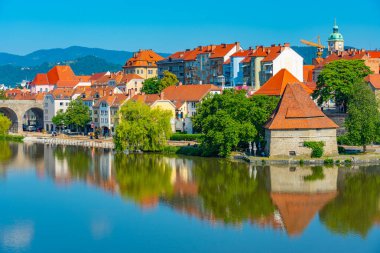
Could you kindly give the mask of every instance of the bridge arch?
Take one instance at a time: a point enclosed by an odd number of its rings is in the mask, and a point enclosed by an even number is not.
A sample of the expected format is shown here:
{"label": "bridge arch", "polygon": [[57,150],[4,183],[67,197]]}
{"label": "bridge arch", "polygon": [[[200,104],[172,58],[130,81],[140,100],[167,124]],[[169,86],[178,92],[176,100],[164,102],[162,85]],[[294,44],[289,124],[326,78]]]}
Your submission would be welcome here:
{"label": "bridge arch", "polygon": [[6,107],[0,107],[0,113],[2,114],[11,120],[12,123],[9,131],[15,133],[17,133],[19,128],[19,123],[20,123],[17,115],[15,111],[10,108]]}
{"label": "bridge arch", "polygon": [[34,115],[35,118],[31,119],[39,122],[38,127],[42,128],[43,126],[44,115],[43,106],[43,101],[29,100],[0,100],[0,113],[2,113],[12,121],[12,126],[11,124],[10,132],[19,133],[23,131],[23,127],[22,126],[24,122],[30,122],[30,115]]}

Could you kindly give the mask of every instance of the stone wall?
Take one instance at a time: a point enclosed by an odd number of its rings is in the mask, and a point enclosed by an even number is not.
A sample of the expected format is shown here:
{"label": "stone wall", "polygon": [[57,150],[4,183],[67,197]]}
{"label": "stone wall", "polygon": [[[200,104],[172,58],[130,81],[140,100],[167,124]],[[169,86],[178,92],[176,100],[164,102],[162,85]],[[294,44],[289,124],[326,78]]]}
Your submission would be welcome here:
{"label": "stone wall", "polygon": [[324,155],[338,155],[336,133],[336,129],[311,129],[289,130],[270,130],[266,129],[266,153],[270,155],[270,157],[289,157],[291,150],[295,152],[296,156],[311,156],[311,149],[303,146],[304,141],[321,141],[325,143],[324,150]]}

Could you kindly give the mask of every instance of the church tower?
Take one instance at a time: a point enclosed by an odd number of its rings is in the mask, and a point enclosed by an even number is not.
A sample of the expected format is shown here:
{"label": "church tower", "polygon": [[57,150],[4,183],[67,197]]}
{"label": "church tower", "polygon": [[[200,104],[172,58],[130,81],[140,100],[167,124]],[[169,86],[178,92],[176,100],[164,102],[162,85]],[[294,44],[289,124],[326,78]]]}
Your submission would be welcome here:
{"label": "church tower", "polygon": [[331,34],[330,35],[328,39],[328,48],[329,54],[331,54],[335,52],[339,52],[344,51],[344,41],[343,37],[341,33],[339,33],[339,28],[336,23],[336,20],[335,20],[333,28],[333,33]]}

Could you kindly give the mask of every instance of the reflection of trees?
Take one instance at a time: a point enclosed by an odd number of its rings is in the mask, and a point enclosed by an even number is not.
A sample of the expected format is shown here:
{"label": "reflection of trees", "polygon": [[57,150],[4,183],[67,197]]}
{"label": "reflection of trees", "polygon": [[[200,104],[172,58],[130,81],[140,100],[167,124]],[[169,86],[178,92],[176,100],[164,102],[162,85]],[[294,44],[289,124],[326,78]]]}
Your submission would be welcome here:
{"label": "reflection of trees", "polygon": [[333,232],[342,234],[357,233],[365,237],[372,226],[377,216],[380,215],[379,205],[380,195],[380,175],[369,174],[365,173],[359,173],[357,174],[351,174],[347,175],[344,181],[344,186],[339,196],[332,202],[327,205],[320,213],[320,217],[323,223]]}
{"label": "reflection of trees", "polygon": [[0,141],[0,151],[1,149],[0,156],[0,163],[4,163],[10,160],[12,156],[12,151],[10,147],[10,142]]}
{"label": "reflection of trees", "polygon": [[66,160],[67,162],[70,173],[73,177],[84,178],[86,177],[90,168],[91,158],[90,152],[86,149],[81,148],[83,147],[69,146],[66,147],[58,146],[54,149],[54,154],[57,159],[60,160]]}
{"label": "reflection of trees", "polygon": [[167,196],[171,194],[173,189],[171,183],[170,184],[171,169],[170,165],[165,162],[161,155],[132,155],[116,154],[115,159],[116,179],[118,183],[120,192],[123,196],[136,202],[143,205],[147,202],[151,202],[156,200],[161,196]]}
{"label": "reflection of trees", "polygon": [[248,219],[255,220],[272,214],[274,210],[270,197],[265,187],[265,170],[258,174],[256,179],[251,177],[246,164],[241,164],[233,163],[223,160],[214,160],[218,162],[201,163],[204,166],[197,166],[194,171],[198,186],[199,196],[204,200],[204,208],[212,213],[215,218],[222,220],[227,223],[238,223]]}

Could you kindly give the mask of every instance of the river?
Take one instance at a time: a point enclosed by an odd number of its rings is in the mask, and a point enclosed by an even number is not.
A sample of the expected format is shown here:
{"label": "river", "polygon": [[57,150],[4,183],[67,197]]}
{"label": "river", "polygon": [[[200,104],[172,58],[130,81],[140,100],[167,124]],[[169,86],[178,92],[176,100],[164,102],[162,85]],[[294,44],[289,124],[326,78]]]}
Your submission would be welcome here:
{"label": "river", "polygon": [[53,146],[38,144],[20,144],[0,142],[0,252],[31,252],[35,253],[86,252],[293,252],[380,252],[380,166],[358,167],[286,167],[282,166],[256,167],[246,163],[220,159],[150,154],[126,155],[115,155],[111,150],[90,148]]}

